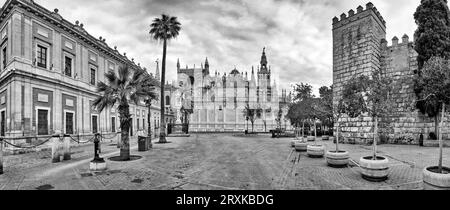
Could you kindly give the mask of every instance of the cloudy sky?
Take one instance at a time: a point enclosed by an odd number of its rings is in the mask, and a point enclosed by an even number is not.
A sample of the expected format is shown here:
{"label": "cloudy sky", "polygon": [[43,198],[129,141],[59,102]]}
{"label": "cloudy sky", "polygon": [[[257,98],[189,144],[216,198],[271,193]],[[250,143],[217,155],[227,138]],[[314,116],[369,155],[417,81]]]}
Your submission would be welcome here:
{"label": "cloudy sky", "polygon": [[[34,0],[38,3],[51,10],[59,7],[60,14],[71,22],[79,20],[94,37],[104,36],[110,46],[117,46],[121,53],[126,52],[131,57],[154,72],[156,59],[161,58],[162,50],[161,44],[151,40],[148,34],[149,26],[153,19],[163,13],[178,17],[183,27],[180,36],[171,42],[168,49],[167,75],[169,80],[176,79],[176,60],[180,57],[181,67],[199,65],[208,57],[212,71],[229,72],[236,66],[239,70],[251,72],[251,66],[258,66],[263,46],[267,48],[268,61],[283,88],[290,88],[290,84],[304,82],[311,84],[315,87],[332,84],[332,48],[331,19],[360,5],[364,6],[369,0],[125,0]],[[395,36],[401,37],[405,33],[412,37],[416,26],[413,19],[413,14],[421,0],[372,0],[387,22],[388,31],[387,40]],[[6,0],[0,0],[3,4]]]}

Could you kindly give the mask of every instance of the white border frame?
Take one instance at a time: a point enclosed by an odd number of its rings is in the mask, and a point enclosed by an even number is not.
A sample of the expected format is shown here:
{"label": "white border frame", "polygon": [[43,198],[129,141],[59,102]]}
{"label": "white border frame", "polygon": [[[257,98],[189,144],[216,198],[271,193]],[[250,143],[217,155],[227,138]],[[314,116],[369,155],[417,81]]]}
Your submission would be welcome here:
{"label": "white border frame", "polygon": [[[5,134],[6,136],[7,128],[7,112],[6,108],[2,108],[1,110],[0,108],[0,124],[1,122],[1,112],[5,112],[5,122],[6,120],[5,125]],[[0,125],[1,127],[1,123]]]}
{"label": "white border frame", "polygon": [[66,125],[66,114],[69,113],[73,114],[73,119],[72,119],[73,121],[72,126],[73,134],[77,133],[75,131],[76,118],[76,114],[75,111],[67,110],[62,111],[64,112],[63,119],[63,126],[64,134],[67,134]]}
{"label": "white border frame", "polygon": [[[52,109],[50,107],[36,106],[35,107],[35,111],[36,127],[36,135],[38,135],[39,137],[38,130],[39,126],[38,113],[39,110],[46,110],[48,111],[47,118],[48,122],[47,120],[47,127],[49,130],[51,122],[51,121],[50,117]],[[48,136],[50,133],[48,129],[48,131]]]}
{"label": "white border frame", "polygon": [[97,118],[97,123],[96,121],[97,125],[97,133],[100,132],[100,123],[99,123],[100,121],[99,114],[91,114],[90,117],[90,124],[91,132],[95,134],[93,130],[93,124],[92,122],[93,118],[91,117],[96,116]]}

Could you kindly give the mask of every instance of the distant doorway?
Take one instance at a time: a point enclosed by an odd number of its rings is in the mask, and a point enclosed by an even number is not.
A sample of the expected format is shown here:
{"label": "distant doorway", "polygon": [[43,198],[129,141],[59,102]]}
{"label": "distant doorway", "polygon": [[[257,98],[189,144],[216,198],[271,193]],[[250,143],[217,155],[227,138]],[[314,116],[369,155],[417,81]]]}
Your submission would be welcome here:
{"label": "distant doorway", "polygon": [[0,122],[0,136],[5,136],[6,126],[6,113],[5,111],[1,111]]}
{"label": "distant doorway", "polygon": [[65,133],[68,134],[74,134],[74,114],[69,112],[66,112],[65,118],[65,122],[66,128]]}
{"label": "distant doorway", "polygon": [[38,109],[37,118],[38,135],[47,135],[49,134],[48,130],[49,126],[48,127],[49,119],[48,121],[49,110]]}
{"label": "distant doorway", "polygon": [[92,118],[92,132],[95,134],[99,133],[98,132],[98,116],[93,115]]}

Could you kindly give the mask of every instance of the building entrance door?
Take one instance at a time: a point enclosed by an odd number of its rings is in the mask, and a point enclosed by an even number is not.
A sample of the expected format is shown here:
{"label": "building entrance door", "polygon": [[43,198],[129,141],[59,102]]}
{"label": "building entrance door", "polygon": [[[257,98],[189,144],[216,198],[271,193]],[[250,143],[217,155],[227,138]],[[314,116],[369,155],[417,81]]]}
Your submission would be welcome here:
{"label": "building entrance door", "polygon": [[47,110],[38,110],[37,125],[38,123],[38,135],[48,135],[48,117],[49,111]]}
{"label": "building entrance door", "polygon": [[97,134],[98,132],[98,117],[94,115],[93,117],[92,115],[92,130],[94,134]]}
{"label": "building entrance door", "polygon": [[66,134],[74,134],[74,128],[73,130],[74,124],[74,114],[72,113],[66,113],[65,120],[66,118],[65,122],[66,128]]}
{"label": "building entrance door", "polygon": [[6,126],[6,112],[4,111],[1,112],[0,123],[0,136],[5,136]]}

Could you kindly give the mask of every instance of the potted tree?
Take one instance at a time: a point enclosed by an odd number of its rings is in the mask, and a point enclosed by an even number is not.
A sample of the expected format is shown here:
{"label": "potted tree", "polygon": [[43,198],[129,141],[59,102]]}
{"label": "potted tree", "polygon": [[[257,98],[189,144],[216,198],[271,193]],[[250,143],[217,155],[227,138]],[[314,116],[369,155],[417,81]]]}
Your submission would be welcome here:
{"label": "potted tree", "polygon": [[[291,146],[296,148],[295,149],[298,151],[302,151],[300,152],[306,151],[308,143],[305,140],[304,135],[305,121],[307,120],[307,116],[305,112],[303,110],[307,109],[309,105],[309,104],[305,103],[305,101],[298,101],[296,102],[291,104],[289,108],[288,112],[286,116],[290,119],[291,123],[295,125],[296,129],[296,135],[295,139],[291,141]],[[299,137],[300,132],[299,131],[299,127],[300,123],[302,125],[301,132],[301,136]]]}
{"label": "potted tree", "polygon": [[379,181],[386,180],[389,172],[388,158],[377,155],[378,125],[379,118],[388,113],[392,104],[390,95],[391,89],[391,80],[378,69],[378,70],[373,71],[371,77],[365,75],[361,75],[350,80],[344,87],[342,98],[343,100],[343,105],[347,114],[352,118],[360,117],[368,115],[373,119],[373,154],[370,156],[361,157],[359,162],[363,178],[370,181]]}
{"label": "potted tree", "polygon": [[324,145],[319,144],[318,145],[316,141],[317,137],[317,119],[320,118],[321,112],[320,112],[318,107],[320,106],[321,102],[319,98],[312,98],[308,100],[309,104],[309,108],[310,107],[307,111],[309,113],[310,119],[313,119],[314,127],[314,136],[308,136],[308,141],[310,141],[314,142],[314,143],[307,146],[307,154],[309,157],[316,158],[322,158],[325,154],[325,149]]}
{"label": "potted tree", "polygon": [[440,117],[440,124],[438,124],[439,133],[439,161],[437,166],[426,167],[423,172],[424,189],[450,189],[450,168],[444,167],[442,163],[443,159],[442,152],[443,154],[443,138],[442,129],[447,108],[450,103],[450,61],[439,57],[433,57],[425,63],[419,75],[416,79],[416,85],[421,86],[422,90],[418,96],[418,102],[422,102],[439,107]]}
{"label": "potted tree", "polygon": [[258,107],[259,108],[251,108],[249,104],[248,103],[243,111],[243,115],[246,120],[251,122],[252,128],[252,134],[254,134],[254,124],[256,119],[261,118],[262,114],[262,109]]}
{"label": "potted tree", "polygon": [[350,158],[349,156],[349,152],[342,150],[340,150],[339,145],[339,138],[340,124],[339,120],[341,116],[341,115],[345,113],[345,109],[343,106],[342,100],[340,100],[337,109],[334,113],[333,115],[334,119],[334,121],[336,124],[336,133],[335,150],[329,151],[326,154],[326,156],[327,164],[332,167],[336,167],[340,168],[341,167],[345,167],[348,165]]}

